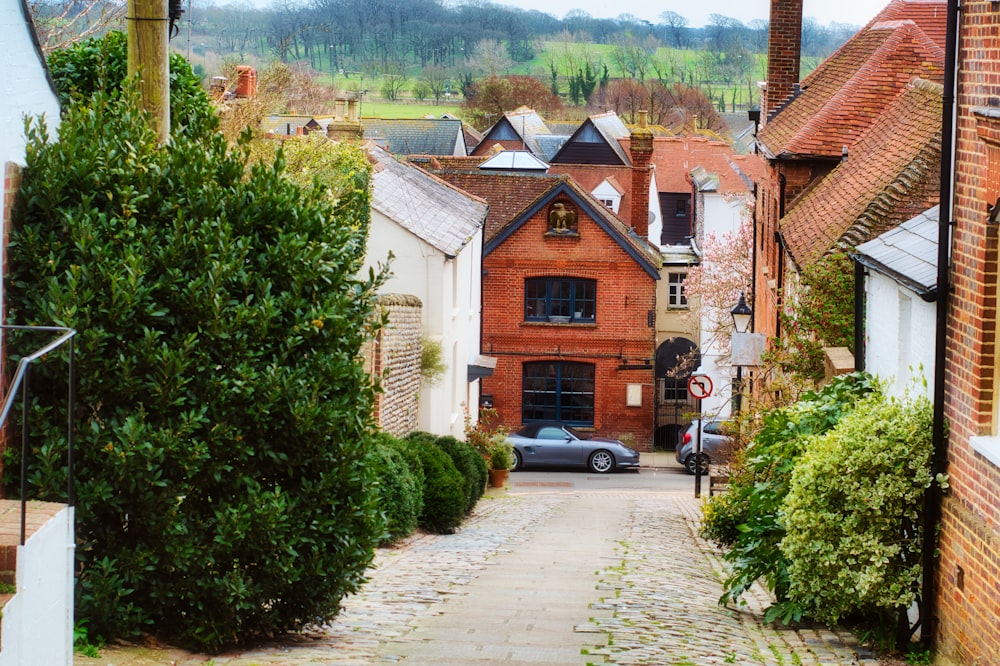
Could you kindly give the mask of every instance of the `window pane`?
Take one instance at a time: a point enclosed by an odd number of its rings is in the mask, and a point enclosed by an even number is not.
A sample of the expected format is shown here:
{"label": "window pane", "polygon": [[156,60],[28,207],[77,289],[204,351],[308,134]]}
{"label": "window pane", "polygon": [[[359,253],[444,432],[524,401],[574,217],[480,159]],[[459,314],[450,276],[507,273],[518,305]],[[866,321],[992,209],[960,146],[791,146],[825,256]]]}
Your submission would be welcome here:
{"label": "window pane", "polygon": [[544,318],[547,316],[545,304],[546,292],[546,280],[542,279],[530,279],[525,281],[525,319],[540,318]]}
{"label": "window pane", "polygon": [[523,421],[542,420],[557,420],[582,425],[593,425],[594,417],[594,406],[595,372],[593,364],[577,363],[531,362],[523,365],[522,415]]}
{"label": "window pane", "polygon": [[551,295],[549,315],[558,316],[564,316],[568,317],[572,315],[571,305],[573,286],[572,282],[563,280],[553,280],[550,284]]}

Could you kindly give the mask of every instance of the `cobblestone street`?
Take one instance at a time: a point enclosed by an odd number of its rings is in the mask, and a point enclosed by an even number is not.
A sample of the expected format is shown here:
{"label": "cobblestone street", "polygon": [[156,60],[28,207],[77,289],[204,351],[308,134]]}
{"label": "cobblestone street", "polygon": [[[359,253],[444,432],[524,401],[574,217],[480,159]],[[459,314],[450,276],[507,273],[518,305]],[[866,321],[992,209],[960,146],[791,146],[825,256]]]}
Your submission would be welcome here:
{"label": "cobblestone street", "polygon": [[[615,491],[538,492],[484,497],[458,534],[444,536],[420,534],[391,549],[379,549],[368,583],[360,594],[345,600],[342,613],[334,622],[291,639],[255,649],[210,657],[156,646],[106,648],[97,660],[77,655],[76,663],[122,666],[209,664],[236,666],[294,664],[359,665],[385,663],[659,664],[876,665],[874,656],[859,649],[850,633],[817,628],[787,628],[762,625],[761,618],[768,597],[758,589],[739,610],[719,607],[721,564],[710,545],[697,537],[698,501],[686,494]],[[549,559],[525,551],[547,535],[566,544],[551,562],[560,575],[544,572],[533,582],[533,570]],[[593,508],[622,520],[605,521],[596,538],[584,535]],[[533,599],[532,590],[548,581],[573,586],[574,592],[559,591]],[[589,542],[604,550],[587,558],[573,547],[593,550]],[[511,593],[495,602],[486,598],[499,588]],[[570,529],[570,539],[556,528]],[[562,615],[579,619],[561,623]]]}

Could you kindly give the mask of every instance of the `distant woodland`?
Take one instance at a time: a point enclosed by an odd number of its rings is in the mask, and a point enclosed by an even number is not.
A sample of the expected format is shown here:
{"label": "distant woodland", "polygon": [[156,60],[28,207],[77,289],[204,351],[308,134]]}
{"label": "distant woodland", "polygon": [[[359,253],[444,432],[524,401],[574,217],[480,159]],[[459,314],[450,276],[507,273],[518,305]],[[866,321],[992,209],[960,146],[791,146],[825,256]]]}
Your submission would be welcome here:
{"label": "distant woodland", "polygon": [[[605,91],[599,105],[618,108],[619,102],[608,99],[608,85],[615,80],[669,88],[679,85],[700,91],[718,111],[742,109],[755,104],[756,83],[765,77],[768,22],[760,19],[746,24],[731,17],[713,13],[707,26],[691,27],[684,15],[665,10],[655,24],[625,13],[613,19],[597,19],[582,11],[572,11],[561,20],[538,10],[524,10],[484,1],[401,0],[276,0],[265,10],[245,4],[207,5],[200,0],[171,0],[175,10],[180,10],[173,23],[171,47],[189,59],[203,77],[231,73],[236,64],[247,63],[263,68],[281,63],[316,84],[363,92],[369,99],[434,101],[467,99],[483,79],[525,75],[540,81],[551,94],[571,107],[594,106],[594,92]],[[56,48],[84,36],[123,25],[124,0],[30,0],[37,27],[46,49]],[[809,18],[804,21],[802,50],[804,74],[854,34],[859,26],[834,23],[824,26]]]}

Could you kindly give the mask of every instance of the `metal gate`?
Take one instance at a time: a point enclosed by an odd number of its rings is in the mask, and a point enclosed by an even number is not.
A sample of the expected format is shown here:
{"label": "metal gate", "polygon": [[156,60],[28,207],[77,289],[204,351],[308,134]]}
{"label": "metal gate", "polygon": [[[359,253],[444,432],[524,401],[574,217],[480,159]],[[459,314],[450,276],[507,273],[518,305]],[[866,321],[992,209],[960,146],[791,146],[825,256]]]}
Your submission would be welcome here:
{"label": "metal gate", "polygon": [[674,450],[681,434],[697,413],[699,402],[691,398],[687,388],[687,378],[669,378],[658,377],[656,381],[654,426],[654,450]]}

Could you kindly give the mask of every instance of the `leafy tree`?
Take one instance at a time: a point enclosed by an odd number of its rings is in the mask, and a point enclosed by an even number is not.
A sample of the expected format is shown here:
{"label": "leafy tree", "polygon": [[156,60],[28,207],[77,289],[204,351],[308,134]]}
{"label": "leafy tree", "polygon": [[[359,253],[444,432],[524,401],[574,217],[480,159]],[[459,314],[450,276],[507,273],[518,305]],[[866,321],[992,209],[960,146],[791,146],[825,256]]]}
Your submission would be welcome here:
{"label": "leafy tree", "polygon": [[553,95],[546,84],[532,76],[509,76],[505,77],[493,77],[475,82],[463,103],[463,111],[472,123],[479,127],[487,127],[503,114],[523,106],[530,107],[543,116],[550,117],[562,107],[561,99]]}
{"label": "leafy tree", "polygon": [[[29,124],[25,177],[16,207],[7,286],[11,320],[31,324],[57,324],[77,328],[76,450],[78,568],[77,617],[87,621],[91,635],[107,639],[149,630],[168,640],[211,650],[292,630],[335,616],[342,597],[357,590],[383,528],[370,468],[372,384],[357,357],[371,330],[378,276],[359,279],[369,221],[369,166],[362,152],[350,147],[337,148],[338,179],[325,187],[304,189],[285,177],[284,160],[248,167],[246,145],[232,152],[208,114],[175,127],[169,146],[160,146],[137,105],[137,93],[108,74],[121,63],[111,61],[92,91],[75,86],[56,142],[50,142],[44,121]],[[33,442],[28,475],[39,497],[60,497],[65,483],[65,405],[59,402],[60,374],[43,366],[33,376],[35,422],[52,423]],[[86,74],[88,51],[82,50],[79,69],[68,66],[56,80],[77,82]],[[174,101],[184,108],[208,109],[203,93]]]}
{"label": "leafy tree", "polygon": [[[127,40],[124,33],[116,31],[101,37],[88,38],[51,53],[46,61],[63,108],[84,102],[97,90],[105,90],[112,94],[118,94],[127,74]],[[214,130],[218,121],[201,86],[201,81],[193,72],[188,62],[177,53],[171,53],[169,78],[171,123],[175,133],[182,132],[198,135]]]}

